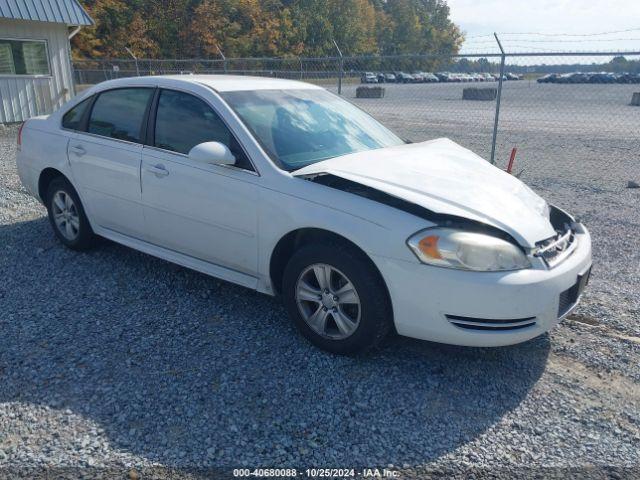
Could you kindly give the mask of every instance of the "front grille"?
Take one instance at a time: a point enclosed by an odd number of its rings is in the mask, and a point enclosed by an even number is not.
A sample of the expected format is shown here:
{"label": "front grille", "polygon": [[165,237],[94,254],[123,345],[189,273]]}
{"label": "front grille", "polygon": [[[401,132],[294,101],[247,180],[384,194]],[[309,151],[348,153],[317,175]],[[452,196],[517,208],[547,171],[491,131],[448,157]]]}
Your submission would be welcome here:
{"label": "front grille", "polygon": [[452,315],[445,315],[449,322],[459,328],[468,330],[499,331],[508,331],[526,328],[533,326],[536,322],[536,317],[530,317],[515,319],[490,319],[467,317]]}
{"label": "front grille", "polygon": [[536,256],[541,258],[546,262],[548,266],[552,268],[560,263],[572,253],[577,246],[576,236],[570,226],[566,231],[558,233],[556,236],[539,243],[538,248],[534,254]]}
{"label": "front grille", "polygon": [[577,239],[573,229],[574,221],[569,215],[556,207],[551,206],[550,213],[550,222],[556,231],[556,235],[552,237],[537,243],[534,256],[542,258],[549,267],[552,268],[559,264],[570,255],[577,248]]}

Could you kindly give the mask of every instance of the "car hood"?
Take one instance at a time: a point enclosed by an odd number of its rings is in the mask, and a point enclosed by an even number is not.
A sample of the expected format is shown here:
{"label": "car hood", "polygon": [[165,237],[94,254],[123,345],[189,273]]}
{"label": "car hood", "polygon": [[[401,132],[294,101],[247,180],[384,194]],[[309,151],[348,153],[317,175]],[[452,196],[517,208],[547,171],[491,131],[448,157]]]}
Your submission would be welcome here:
{"label": "car hood", "polygon": [[550,238],[556,233],[549,220],[547,203],[520,180],[496,167],[469,150],[448,139],[443,138],[430,141],[355,153],[318,162],[293,172],[294,176],[312,176],[318,174],[331,174],[373,188],[438,213],[462,217],[488,224],[509,233],[523,246],[534,247],[536,242]]}

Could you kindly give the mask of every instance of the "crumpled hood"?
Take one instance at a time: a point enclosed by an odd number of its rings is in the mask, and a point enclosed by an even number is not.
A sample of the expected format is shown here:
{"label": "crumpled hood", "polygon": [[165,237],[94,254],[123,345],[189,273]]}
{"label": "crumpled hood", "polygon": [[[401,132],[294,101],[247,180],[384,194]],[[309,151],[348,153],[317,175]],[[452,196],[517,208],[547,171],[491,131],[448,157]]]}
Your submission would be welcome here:
{"label": "crumpled hood", "polygon": [[421,206],[437,213],[459,216],[489,224],[509,233],[524,246],[533,247],[536,242],[552,237],[555,231],[548,219],[548,204],[517,178],[493,166],[476,154],[448,139],[443,138],[426,142],[355,153],[322,161],[297,170],[292,174],[299,176],[327,173],[359,183]]}

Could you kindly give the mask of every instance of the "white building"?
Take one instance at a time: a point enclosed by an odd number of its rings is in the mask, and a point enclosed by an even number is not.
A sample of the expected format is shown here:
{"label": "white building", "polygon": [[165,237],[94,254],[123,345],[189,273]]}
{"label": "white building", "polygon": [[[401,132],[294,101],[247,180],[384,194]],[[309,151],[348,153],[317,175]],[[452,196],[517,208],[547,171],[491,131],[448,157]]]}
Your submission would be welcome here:
{"label": "white building", "polygon": [[76,0],[0,0],[0,123],[19,122],[36,115],[46,114],[59,107],[73,95],[73,80],[70,56],[70,39],[82,26],[94,24],[92,19]]}

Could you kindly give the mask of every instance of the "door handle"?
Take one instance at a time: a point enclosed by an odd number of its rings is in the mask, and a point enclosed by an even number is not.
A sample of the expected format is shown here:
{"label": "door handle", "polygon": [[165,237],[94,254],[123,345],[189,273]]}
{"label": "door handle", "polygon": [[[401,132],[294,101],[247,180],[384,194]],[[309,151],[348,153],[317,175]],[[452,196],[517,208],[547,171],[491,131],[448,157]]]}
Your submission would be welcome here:
{"label": "door handle", "polygon": [[147,167],[146,170],[154,174],[158,177],[164,177],[169,175],[169,171],[162,164],[158,164],[156,165]]}
{"label": "door handle", "polygon": [[78,156],[82,156],[86,154],[86,150],[85,149],[82,145],[76,145],[74,146],[70,146],[70,151],[71,151]]}

